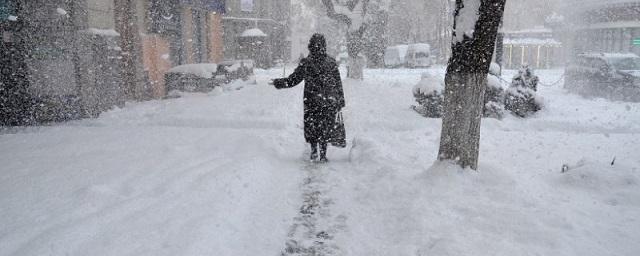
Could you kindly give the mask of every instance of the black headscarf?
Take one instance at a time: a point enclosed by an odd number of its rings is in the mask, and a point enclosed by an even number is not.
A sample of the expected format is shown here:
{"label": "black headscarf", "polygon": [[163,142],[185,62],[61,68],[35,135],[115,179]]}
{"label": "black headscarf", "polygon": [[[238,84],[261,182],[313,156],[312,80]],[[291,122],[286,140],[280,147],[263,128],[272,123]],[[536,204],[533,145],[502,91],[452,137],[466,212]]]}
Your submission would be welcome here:
{"label": "black headscarf", "polygon": [[322,57],[326,56],[327,47],[326,45],[326,41],[324,35],[317,33],[311,37],[311,38],[309,42],[308,48],[311,57]]}

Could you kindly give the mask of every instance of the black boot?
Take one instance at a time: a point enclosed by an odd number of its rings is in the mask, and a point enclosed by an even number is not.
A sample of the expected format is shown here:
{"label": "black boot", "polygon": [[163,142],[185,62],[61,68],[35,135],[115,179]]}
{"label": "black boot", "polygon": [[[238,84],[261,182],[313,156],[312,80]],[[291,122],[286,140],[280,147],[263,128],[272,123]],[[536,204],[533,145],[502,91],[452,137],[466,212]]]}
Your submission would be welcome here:
{"label": "black boot", "polygon": [[321,143],[320,146],[320,162],[328,162],[328,160],[326,156],[327,150],[327,143]]}
{"label": "black boot", "polygon": [[317,143],[310,143],[311,148],[310,159],[311,161],[315,161],[318,157],[318,154]]}

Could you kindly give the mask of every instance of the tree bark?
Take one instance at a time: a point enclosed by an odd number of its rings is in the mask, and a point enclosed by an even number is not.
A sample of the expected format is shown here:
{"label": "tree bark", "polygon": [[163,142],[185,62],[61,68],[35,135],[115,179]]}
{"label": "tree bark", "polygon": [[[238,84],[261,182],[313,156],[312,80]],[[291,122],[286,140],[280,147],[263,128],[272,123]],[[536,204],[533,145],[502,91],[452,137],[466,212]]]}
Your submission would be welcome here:
{"label": "tree bark", "polygon": [[361,80],[363,79],[364,68],[365,64],[363,58],[360,54],[362,52],[364,44],[363,39],[365,28],[364,24],[358,31],[352,32],[348,32],[347,39],[348,66],[347,78]]}
{"label": "tree bark", "polygon": [[[472,37],[465,36],[461,42],[452,42],[452,55],[450,59],[445,80],[445,93],[444,112],[439,153],[439,160],[452,160],[462,167],[477,170],[478,166],[481,121],[484,98],[484,94],[486,87],[486,78],[493,55],[498,27],[504,12],[505,0],[480,0],[481,2],[478,19]],[[465,0],[456,0],[456,7],[455,16],[457,20]],[[457,31],[454,22],[454,33],[464,33],[464,31]]]}
{"label": "tree bark", "polygon": [[[346,36],[347,40],[348,57],[349,57],[348,63],[349,65],[347,74],[347,78],[363,80],[364,63],[359,62],[359,55],[362,50],[364,33],[367,27],[365,23],[355,30],[352,27],[352,21],[350,17],[344,14],[336,13],[333,2],[332,0],[322,0],[322,2],[327,9],[327,13],[328,17],[344,24],[348,27]],[[347,6],[352,12],[359,1],[363,1],[363,13],[366,13],[367,7],[369,0],[351,0],[347,2]]]}

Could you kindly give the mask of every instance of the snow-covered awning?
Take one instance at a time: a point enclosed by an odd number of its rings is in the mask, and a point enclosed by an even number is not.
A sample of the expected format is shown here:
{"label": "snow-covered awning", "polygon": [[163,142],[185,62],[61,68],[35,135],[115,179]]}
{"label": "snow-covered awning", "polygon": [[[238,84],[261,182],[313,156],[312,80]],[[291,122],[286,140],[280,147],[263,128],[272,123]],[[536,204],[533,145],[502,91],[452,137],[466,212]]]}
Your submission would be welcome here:
{"label": "snow-covered awning", "polygon": [[101,36],[110,37],[119,37],[120,35],[118,32],[112,29],[103,29],[93,28],[90,28],[80,31],[88,34]]}
{"label": "snow-covered awning", "polygon": [[504,39],[504,44],[507,45],[546,45],[557,46],[561,46],[562,44],[554,39],[546,38],[548,39],[530,38],[516,38],[512,39]]}
{"label": "snow-covered awning", "polygon": [[253,28],[251,29],[246,30],[239,36],[242,37],[267,37],[267,34],[265,33],[261,30],[257,28]]}

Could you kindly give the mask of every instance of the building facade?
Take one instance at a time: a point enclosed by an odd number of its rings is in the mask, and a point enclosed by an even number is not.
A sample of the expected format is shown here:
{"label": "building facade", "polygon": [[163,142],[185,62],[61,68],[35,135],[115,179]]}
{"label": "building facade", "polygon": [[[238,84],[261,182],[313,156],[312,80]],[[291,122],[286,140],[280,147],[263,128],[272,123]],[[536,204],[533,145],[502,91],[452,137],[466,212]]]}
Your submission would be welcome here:
{"label": "building facade", "polygon": [[223,40],[222,17],[225,11],[225,1],[221,0],[137,0],[144,3],[138,5],[138,16],[146,18],[139,26],[142,44],[141,46],[143,63],[151,85],[153,98],[165,97],[166,91],[164,80],[165,73],[173,66],[196,63],[216,63],[223,60]]}
{"label": "building facade", "polygon": [[[113,30],[113,23],[103,24],[98,28],[92,26],[108,19],[110,15],[101,12],[89,1],[39,0],[3,0],[4,11],[1,31],[3,35],[2,48],[13,53],[9,56],[4,56],[2,62],[3,69],[8,69],[10,74],[20,74],[19,77],[2,77],[2,88],[22,92],[21,106],[14,104],[5,108],[10,109],[22,109],[21,113],[14,113],[10,116],[2,119],[20,120],[24,124],[40,121],[57,121],[77,118],[83,116],[93,116],[115,105],[123,105],[125,100],[122,94],[121,71],[118,59],[120,53],[118,45],[118,33]],[[90,8],[97,10],[89,12]]]}
{"label": "building facade", "polygon": [[221,61],[223,57],[223,40],[222,15],[225,10],[225,1],[219,0],[0,0],[0,21],[2,76],[0,82],[0,125],[11,125],[38,122],[55,121],[94,116],[115,106],[122,106],[126,100],[146,100],[165,96],[164,74],[173,66],[184,64]]}
{"label": "building facade", "polygon": [[288,26],[291,4],[291,0],[226,0],[226,13],[223,17],[224,39],[224,59],[252,59],[256,63],[258,67],[270,67],[279,61],[287,62],[290,59],[291,45]]}
{"label": "building facade", "polygon": [[640,1],[636,0],[609,0],[605,1],[587,0],[574,0],[572,1],[567,1],[565,19],[560,28],[562,36],[561,39],[568,47],[566,53],[567,57],[572,57],[579,53],[591,52],[634,53],[640,55],[640,45],[634,45],[634,39],[640,39]]}
{"label": "building facade", "polygon": [[525,65],[537,69],[546,69],[558,67],[563,65],[562,56],[562,44],[554,38],[554,34],[552,30],[544,27],[534,27],[536,28],[513,31],[503,31],[504,38],[503,43],[503,58],[501,62],[504,68],[509,69],[517,69]]}

